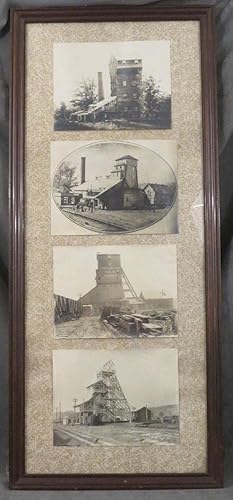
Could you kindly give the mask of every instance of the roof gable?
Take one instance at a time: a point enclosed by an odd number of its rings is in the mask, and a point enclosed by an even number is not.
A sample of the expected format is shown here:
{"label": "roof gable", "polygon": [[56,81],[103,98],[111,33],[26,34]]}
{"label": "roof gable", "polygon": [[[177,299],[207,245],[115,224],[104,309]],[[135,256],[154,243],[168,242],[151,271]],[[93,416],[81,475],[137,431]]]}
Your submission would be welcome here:
{"label": "roof gable", "polygon": [[116,159],[116,161],[127,159],[130,159],[138,161],[138,159],[130,155],[127,155],[123,156],[119,158]]}

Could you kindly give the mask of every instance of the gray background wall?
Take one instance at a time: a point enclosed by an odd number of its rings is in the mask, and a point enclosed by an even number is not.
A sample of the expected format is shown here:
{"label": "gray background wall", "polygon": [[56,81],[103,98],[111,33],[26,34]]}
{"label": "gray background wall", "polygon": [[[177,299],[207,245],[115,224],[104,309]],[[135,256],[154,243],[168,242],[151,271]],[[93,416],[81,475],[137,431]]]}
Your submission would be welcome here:
{"label": "gray background wall", "polygon": [[90,1],[76,0],[14,0],[0,0],[0,235],[0,388],[0,500],[95,500],[118,500],[124,498],[128,500],[134,499],[151,500],[176,500],[183,499],[196,500],[233,499],[233,306],[233,181],[232,177],[233,161],[233,0],[212,0],[156,1],[161,5],[207,4],[216,6],[218,83],[219,121],[221,209],[222,255],[222,372],[223,418],[225,453],[225,488],[221,490],[192,491],[96,492],[13,492],[7,489],[8,473],[8,344],[7,317],[7,305],[8,237],[7,185],[8,179],[8,129],[7,88],[9,80],[9,67],[10,63],[9,46],[9,35],[7,25],[8,11],[11,6],[26,7],[103,4],[125,4],[134,5],[153,3],[147,0],[120,0],[116,1],[96,0]]}

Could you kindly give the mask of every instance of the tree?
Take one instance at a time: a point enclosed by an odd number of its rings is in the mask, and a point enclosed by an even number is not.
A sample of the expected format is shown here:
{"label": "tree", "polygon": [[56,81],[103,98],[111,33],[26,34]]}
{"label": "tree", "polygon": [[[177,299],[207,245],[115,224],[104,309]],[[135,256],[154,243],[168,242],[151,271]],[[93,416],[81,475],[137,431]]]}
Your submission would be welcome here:
{"label": "tree", "polygon": [[141,109],[142,117],[150,122],[161,117],[159,116],[164,114],[169,113],[170,97],[165,95],[162,91],[159,84],[155,80],[152,76],[147,77],[142,83]]}
{"label": "tree", "polygon": [[116,91],[117,86],[116,82],[117,68],[117,59],[114,57],[116,56],[111,56],[109,63],[110,84],[111,86],[111,96],[116,96],[117,94],[117,89]]}
{"label": "tree", "polygon": [[62,102],[59,108],[56,109],[54,115],[54,119],[56,124],[59,125],[65,125],[68,123],[71,111],[71,110],[67,108],[66,104],[63,102]]}
{"label": "tree", "polygon": [[76,169],[76,167],[70,167],[69,163],[65,162],[62,162],[57,171],[55,175],[54,180],[53,186],[56,191],[63,193],[67,193],[71,192],[74,187],[78,185],[77,178],[75,175]]}
{"label": "tree", "polygon": [[97,96],[96,87],[95,83],[93,79],[90,79],[86,80],[82,80],[80,87],[76,90],[74,98],[71,102],[73,108],[77,109],[77,108],[84,111],[87,111],[90,105],[96,103],[97,101]]}

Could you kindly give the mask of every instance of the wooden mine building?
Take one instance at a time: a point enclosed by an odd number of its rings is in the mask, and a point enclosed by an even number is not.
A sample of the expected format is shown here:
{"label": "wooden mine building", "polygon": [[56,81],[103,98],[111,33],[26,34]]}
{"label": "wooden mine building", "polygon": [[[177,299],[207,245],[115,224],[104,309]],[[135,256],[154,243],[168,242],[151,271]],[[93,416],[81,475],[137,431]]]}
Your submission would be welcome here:
{"label": "wooden mine building", "polygon": [[97,425],[103,423],[126,422],[131,421],[131,409],[117,378],[114,364],[110,359],[97,374],[97,381],[86,387],[92,391],[92,396],[87,400],[78,404],[74,403],[74,408],[75,422],[81,424]]}
{"label": "wooden mine building", "polygon": [[91,104],[87,110],[78,109],[72,113],[71,118],[72,121],[84,122],[96,122],[118,119],[126,119],[130,121],[139,121],[141,112],[140,109],[140,100],[142,89],[142,59],[136,59],[118,60],[114,57],[112,57],[109,66],[109,71],[111,86],[111,95],[108,97],[104,97],[103,82],[102,72],[98,72],[98,101]]}
{"label": "wooden mine building", "polygon": [[138,160],[130,155],[125,155],[115,160],[115,165],[108,175],[104,177],[101,176],[87,181],[85,179],[85,167],[86,157],[81,158],[81,180],[80,184],[73,193],[60,193],[60,204],[62,208],[74,206],[82,200],[87,201],[94,200],[95,207],[110,210],[145,209],[150,207],[150,203],[146,194],[138,185]]}

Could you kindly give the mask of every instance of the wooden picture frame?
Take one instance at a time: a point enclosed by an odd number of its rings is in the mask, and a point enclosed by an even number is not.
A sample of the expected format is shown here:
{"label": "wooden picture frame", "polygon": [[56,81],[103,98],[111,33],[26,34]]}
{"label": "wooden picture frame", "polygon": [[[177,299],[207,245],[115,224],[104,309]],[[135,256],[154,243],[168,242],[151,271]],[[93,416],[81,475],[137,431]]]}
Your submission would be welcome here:
{"label": "wooden picture frame", "polygon": [[[214,22],[215,18],[214,9],[206,6],[166,7],[148,5],[146,6],[108,6],[26,9],[14,9],[11,13],[12,72],[11,83],[11,115],[10,124],[11,138],[10,161],[10,237],[11,241],[10,264],[10,488],[15,489],[46,489],[50,490],[79,489],[101,490],[117,489],[217,488],[223,486],[223,452],[221,430],[220,336],[219,330],[220,312],[220,257],[219,224],[218,153],[215,59]],[[36,474],[26,472],[25,463],[25,294],[25,105],[25,69],[26,65],[25,40],[26,27],[30,23],[77,23],[127,22],[150,21],[196,21],[200,24],[201,50],[203,164],[205,244],[206,319],[207,402],[208,419],[207,444],[208,465],[206,473],[162,474],[129,473],[111,474]]]}

